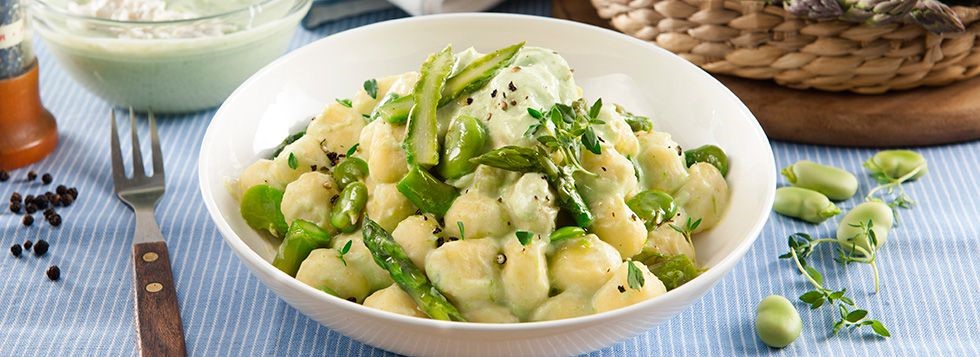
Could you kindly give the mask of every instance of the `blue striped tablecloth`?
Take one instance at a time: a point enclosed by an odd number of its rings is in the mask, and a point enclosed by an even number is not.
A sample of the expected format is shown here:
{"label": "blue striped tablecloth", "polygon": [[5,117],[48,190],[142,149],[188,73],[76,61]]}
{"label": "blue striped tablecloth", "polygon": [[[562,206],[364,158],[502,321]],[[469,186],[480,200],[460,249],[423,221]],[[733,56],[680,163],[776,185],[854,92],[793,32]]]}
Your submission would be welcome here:
{"label": "blue striped tablecloth", "polygon": [[[777,352],[762,345],[753,333],[752,321],[757,301],[774,292],[793,298],[808,288],[786,262],[775,259],[786,248],[785,237],[792,232],[806,231],[825,236],[833,233],[832,223],[815,227],[774,215],[751,250],[726,278],[691,308],[649,332],[593,354],[598,356],[651,355],[817,354],[822,355],[980,355],[980,316],[976,301],[980,263],[980,142],[920,149],[930,162],[929,175],[907,187],[920,206],[901,212],[902,221],[879,256],[883,291],[873,296],[867,267],[832,268],[830,259],[816,263],[826,271],[829,287],[849,287],[858,303],[888,325],[895,337],[886,342],[862,332],[829,337],[832,310],[807,311],[800,306],[804,324],[803,336],[789,348]],[[132,355],[135,351],[129,258],[133,216],[113,195],[109,170],[106,116],[110,107],[74,83],[55,63],[42,44],[38,49],[42,70],[42,96],[48,108],[58,116],[62,141],[55,154],[31,168],[54,174],[56,182],[80,188],[78,204],[62,210],[65,222],[59,229],[41,223],[25,229],[6,208],[0,216],[0,240],[5,251],[0,257],[0,355]],[[383,351],[361,344],[321,326],[289,307],[251,275],[221,240],[200,199],[196,173],[199,144],[213,111],[188,116],[163,118],[160,128],[166,159],[168,192],[156,214],[170,245],[189,351],[196,356],[280,355],[387,355]],[[804,158],[840,166],[862,174],[861,162],[874,150],[829,148],[773,142],[777,163],[780,167]],[[400,10],[389,10],[335,22],[315,31],[298,30],[292,49],[344,29],[405,16]],[[27,240],[47,239],[52,244],[47,257],[13,259],[6,250],[12,243]],[[496,10],[548,15],[548,0],[506,3]],[[0,183],[4,208],[11,191],[34,192],[46,189],[36,184]],[[43,271],[52,263],[62,267],[60,282],[48,282]],[[870,178],[861,174],[862,193],[870,186]]]}

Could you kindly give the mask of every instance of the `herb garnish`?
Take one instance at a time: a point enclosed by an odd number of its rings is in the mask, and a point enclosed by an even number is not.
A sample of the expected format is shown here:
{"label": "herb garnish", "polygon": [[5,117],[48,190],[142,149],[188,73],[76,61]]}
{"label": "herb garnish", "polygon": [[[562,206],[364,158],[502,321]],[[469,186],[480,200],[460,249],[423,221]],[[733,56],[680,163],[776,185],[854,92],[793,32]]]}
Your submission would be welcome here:
{"label": "herb garnish", "polygon": [[359,143],[355,143],[352,147],[348,149],[346,153],[346,157],[350,157],[355,153],[359,146]]}
{"label": "herb garnish", "polygon": [[[689,245],[693,246],[692,234],[702,222],[702,219],[693,220],[689,216],[683,228],[671,223],[669,226],[674,230],[682,234]],[[694,256],[694,251],[692,248],[692,257],[690,257],[692,261],[696,261],[696,258]]]}
{"label": "herb garnish", "polygon": [[628,263],[627,281],[630,288],[636,290],[640,290],[644,286],[645,282],[645,278],[642,271],[638,268],[632,260],[630,260],[626,262]]}
{"label": "herb garnish", "polygon": [[337,103],[338,103],[348,108],[352,108],[352,101],[349,99],[335,99]]}
{"label": "herb garnish", "polygon": [[[846,289],[835,291],[825,288],[823,276],[814,268],[806,263],[805,257],[812,253],[814,247],[818,244],[825,242],[837,242],[837,239],[814,239],[803,233],[797,233],[790,236],[788,240],[791,250],[779,258],[784,259],[792,259],[800,273],[816,288],[803,294],[798,298],[803,302],[809,304],[812,309],[816,309],[826,304],[830,306],[836,305],[841,319],[834,322],[832,331],[835,335],[845,327],[853,329],[862,326],[870,326],[877,335],[884,337],[891,337],[890,333],[880,321],[867,318],[868,311],[863,309],[850,310],[856,307],[854,301],[845,295]],[[867,234],[872,246],[876,245],[876,241],[871,230],[871,223],[860,225],[867,230]],[[861,247],[855,245],[851,248],[860,249]],[[861,261],[862,258],[850,261]],[[873,254],[870,262],[873,264]],[[842,251],[841,256],[846,257]],[[844,260],[845,264],[850,260]]]}
{"label": "herb garnish", "polygon": [[353,240],[348,240],[348,241],[338,252],[338,256],[344,265],[345,266],[347,266],[347,263],[345,259],[345,255],[348,253],[351,248]]}
{"label": "herb garnish", "polygon": [[534,235],[532,232],[524,231],[516,231],[516,233],[515,234],[518,240],[523,246],[527,246],[531,241]]}
{"label": "herb garnish", "polygon": [[377,99],[378,89],[378,84],[376,79],[371,79],[363,82],[363,87],[367,94],[373,99]]}
{"label": "herb garnish", "polygon": [[456,222],[460,233],[460,240],[465,240],[464,226],[463,222],[459,221]]}
{"label": "herb garnish", "polygon": [[298,162],[296,156],[291,151],[287,159],[287,163],[290,168],[294,170],[298,168]]}

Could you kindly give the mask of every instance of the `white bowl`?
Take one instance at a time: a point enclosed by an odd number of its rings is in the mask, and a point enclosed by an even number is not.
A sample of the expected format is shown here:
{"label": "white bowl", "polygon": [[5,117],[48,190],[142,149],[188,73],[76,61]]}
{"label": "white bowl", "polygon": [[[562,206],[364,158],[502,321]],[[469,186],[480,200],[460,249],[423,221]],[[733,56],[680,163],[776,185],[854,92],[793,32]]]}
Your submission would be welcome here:
{"label": "white bowl", "polygon": [[[748,109],[726,88],[700,69],[670,52],[618,33],[578,23],[531,16],[495,14],[466,14],[409,18],[375,24],[333,35],[297,50],[272,63],[243,83],[218,110],[205,136],[200,155],[199,170],[201,189],[207,208],[223,237],[248,268],[282,299],[311,318],[358,341],[401,354],[461,356],[570,355],[599,349],[640,333],[680,312],[708,291],[743,257],[769,216],[775,188],[775,164],[767,138]],[[524,40],[530,45],[553,48],[567,59],[588,96],[622,103],[636,113],[651,115],[658,129],[670,132],[685,148],[713,142],[726,150],[732,162],[728,178],[732,196],[729,211],[716,228],[697,237],[696,248],[699,262],[710,268],[698,278],[657,298],[614,311],[565,320],[514,324],[486,324],[439,321],[403,316],[361,306],[318,291],[282,273],[270,264],[276,246],[250,229],[240,216],[237,201],[225,189],[226,180],[237,176],[244,167],[266,153],[293,128],[304,124],[328,102],[351,95],[366,79],[416,70],[426,55],[452,42],[458,50],[472,45],[483,52]]]}

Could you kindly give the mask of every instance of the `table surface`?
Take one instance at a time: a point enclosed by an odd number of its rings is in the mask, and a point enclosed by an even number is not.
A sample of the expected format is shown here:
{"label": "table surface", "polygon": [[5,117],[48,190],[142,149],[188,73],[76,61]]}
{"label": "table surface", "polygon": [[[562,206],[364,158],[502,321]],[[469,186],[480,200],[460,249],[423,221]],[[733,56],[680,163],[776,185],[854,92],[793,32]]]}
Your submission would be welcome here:
{"label": "table surface", "polygon": [[[791,347],[773,351],[756,340],[752,323],[756,303],[769,294],[781,294],[794,299],[808,288],[787,262],[776,259],[785,249],[787,235],[801,230],[824,237],[833,234],[834,223],[813,226],[773,215],[750,252],[714,289],[681,314],[641,335],[594,353],[599,356],[670,354],[674,355],[799,354],[980,355],[980,313],[973,300],[980,285],[980,222],[980,142],[919,149],[931,163],[927,177],[906,186],[919,205],[900,212],[901,222],[879,255],[883,291],[873,295],[867,266],[841,267],[828,258],[814,263],[824,271],[829,287],[848,287],[857,303],[887,325],[895,337],[884,341],[865,331],[846,332],[834,338],[828,335],[834,312],[827,307],[813,312],[798,304],[804,323],[804,333]],[[42,70],[42,96],[47,107],[58,117],[62,141],[55,154],[30,169],[54,174],[55,182],[79,187],[79,202],[61,210],[65,223],[57,229],[40,222],[29,228],[21,227],[19,218],[5,209],[0,214],[0,238],[4,250],[17,241],[46,239],[52,245],[47,256],[14,258],[5,252],[0,257],[0,355],[134,355],[135,345],[129,256],[134,217],[112,194],[106,116],[111,107],[81,88],[60,69],[42,44],[38,49]],[[320,325],[288,306],[252,276],[222,241],[200,198],[196,173],[199,144],[214,111],[159,119],[167,173],[167,194],[158,207],[156,215],[170,246],[188,345],[191,355],[388,355],[384,351],[360,344]],[[806,158],[845,168],[859,174],[863,194],[872,184],[860,165],[874,150],[832,148],[772,142],[778,167]],[[388,10],[338,21],[313,31],[297,30],[292,48],[349,28],[405,16],[400,10]],[[495,11],[549,14],[548,0],[507,2]],[[12,192],[35,193],[52,189],[36,183],[13,181],[0,184],[0,197],[7,198]],[[49,282],[43,273],[52,263],[61,266],[62,280]],[[841,204],[844,209],[855,206],[857,199]],[[18,181],[27,170],[13,172]]]}

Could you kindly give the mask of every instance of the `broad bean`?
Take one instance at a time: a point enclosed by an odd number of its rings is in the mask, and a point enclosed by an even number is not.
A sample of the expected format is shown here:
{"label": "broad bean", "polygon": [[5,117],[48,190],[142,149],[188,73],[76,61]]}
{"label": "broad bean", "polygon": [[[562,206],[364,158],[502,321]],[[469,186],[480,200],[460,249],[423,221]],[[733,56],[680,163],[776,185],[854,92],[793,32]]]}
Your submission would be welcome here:
{"label": "broad bean", "polygon": [[648,190],[639,193],[626,201],[627,206],[638,216],[645,221],[651,226],[659,225],[673,218],[677,213],[678,208],[673,198],[665,192],[657,190]]}
{"label": "broad bean", "polygon": [[367,203],[368,195],[367,186],[362,182],[358,181],[350,184],[343,190],[333,206],[331,220],[331,224],[342,232],[349,233],[357,230],[357,224]]}
{"label": "broad bean", "polygon": [[340,162],[333,170],[332,175],[334,180],[338,185],[340,189],[344,189],[349,184],[360,180],[368,176],[369,172],[369,165],[363,160],[356,157],[347,157]]}
{"label": "broad bean", "polygon": [[245,191],[242,197],[240,207],[240,213],[248,225],[252,228],[259,231],[267,231],[274,236],[281,238],[286,234],[288,227],[280,207],[282,202],[284,191],[272,187],[264,184],[260,184],[252,187]]}
{"label": "broad bean", "polygon": [[773,208],[775,212],[787,216],[800,219],[812,223],[820,223],[840,213],[840,209],[823,194],[819,192],[804,188],[796,187],[781,187],[776,190]]}
{"label": "broad bean", "polygon": [[703,162],[708,163],[716,167],[723,176],[727,176],[729,169],[729,163],[728,158],[724,151],[719,147],[714,145],[704,145],[694,149],[688,150],[684,152],[685,156],[686,164],[689,167],[698,162]]}
{"label": "broad bean", "polygon": [[802,321],[798,312],[789,300],[782,296],[778,295],[771,295],[762,300],[757,307],[755,325],[758,336],[766,345],[776,348],[782,348],[787,346],[797,339],[802,331]]}
{"label": "broad bean", "polygon": [[474,116],[464,115],[453,121],[446,134],[443,147],[442,158],[437,168],[441,176],[445,179],[456,179],[474,171],[479,164],[470,162],[470,159],[477,157],[484,153],[488,137],[483,125]]}
{"label": "broad bean", "polygon": [[926,174],[927,170],[927,163],[924,157],[919,153],[909,150],[888,150],[878,152],[863,164],[870,172],[873,177],[879,182],[884,184],[899,180],[908,175],[913,175],[901,181],[915,180]]}
{"label": "broad bean", "polygon": [[[886,203],[878,201],[869,201],[860,204],[849,211],[840,221],[836,235],[839,245],[846,251],[850,252],[856,250],[860,253],[865,254],[869,253],[874,249],[880,248],[885,242],[894,222],[894,216],[892,208]],[[873,248],[865,228],[870,220],[872,225],[871,229],[874,233],[877,243]]]}
{"label": "broad bean", "polygon": [[854,175],[847,171],[836,167],[820,164],[806,160],[802,160],[786,167],[781,171],[782,175],[786,177],[793,186],[809,189],[821,193],[830,199],[838,201],[850,198],[855,194],[858,188],[858,180]]}

